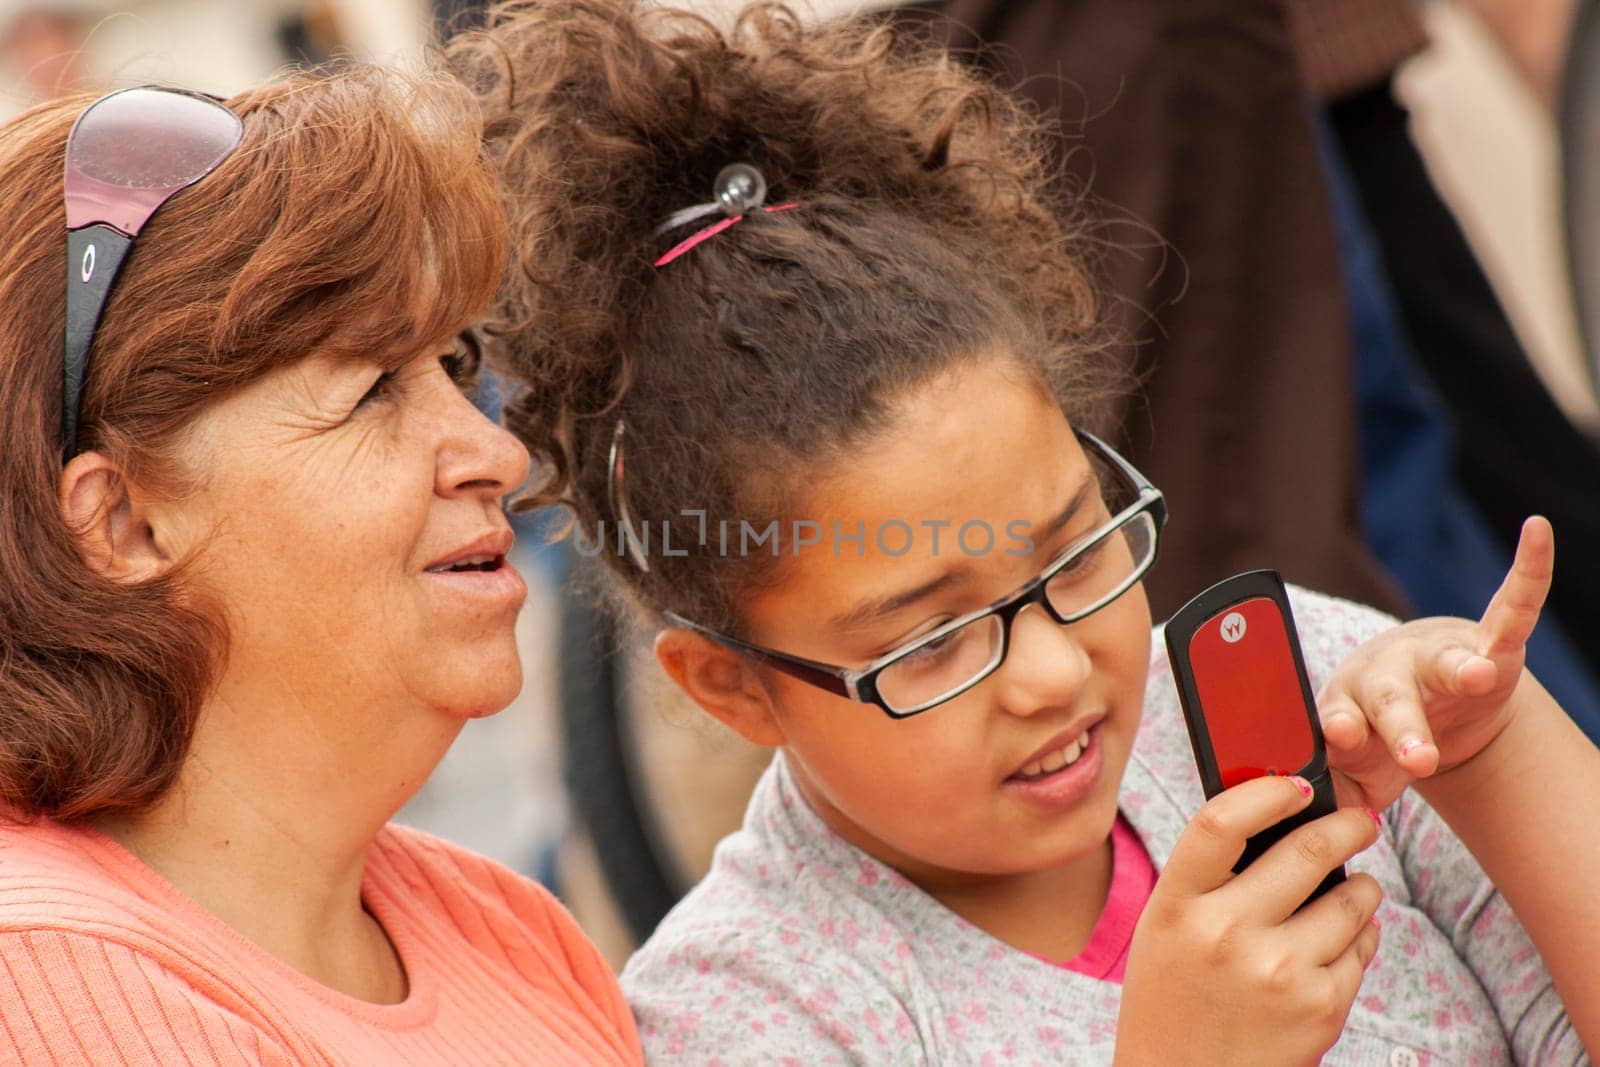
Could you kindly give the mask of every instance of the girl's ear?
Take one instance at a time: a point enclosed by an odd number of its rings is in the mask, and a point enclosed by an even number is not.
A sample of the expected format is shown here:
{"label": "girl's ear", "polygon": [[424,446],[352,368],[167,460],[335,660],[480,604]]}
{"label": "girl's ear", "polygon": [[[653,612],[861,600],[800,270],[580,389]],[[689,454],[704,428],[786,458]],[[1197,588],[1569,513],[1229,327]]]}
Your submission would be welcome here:
{"label": "girl's ear", "polygon": [[778,747],[786,742],[777,721],[770,698],[755,671],[745,659],[707,637],[684,628],[670,628],[657,635],[654,647],[658,661],[675,683],[706,711],[752,743],[763,747]]}
{"label": "girl's ear", "polygon": [[76,536],[78,548],[88,567],[115,581],[135,583],[155,578],[169,570],[174,561],[160,543],[139,492],[120,469],[102,453],[92,451],[79,454],[65,466],[58,483],[58,507],[65,523]]}

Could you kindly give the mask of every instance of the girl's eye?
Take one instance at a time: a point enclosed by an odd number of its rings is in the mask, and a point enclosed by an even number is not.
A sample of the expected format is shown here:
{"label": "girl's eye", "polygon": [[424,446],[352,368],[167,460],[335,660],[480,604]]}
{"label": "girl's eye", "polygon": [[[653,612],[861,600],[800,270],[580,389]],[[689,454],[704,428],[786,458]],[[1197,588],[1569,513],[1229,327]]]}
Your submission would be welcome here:
{"label": "girl's eye", "polygon": [[1085,576],[1095,569],[1103,556],[1107,541],[1102,540],[1078,555],[1053,577],[1052,583],[1059,581],[1071,581]]}
{"label": "girl's eye", "polygon": [[900,662],[913,664],[934,660],[947,651],[959,635],[959,631],[938,638],[919,648]]}
{"label": "girl's eye", "polygon": [[1095,564],[1104,547],[1105,541],[1098,543],[1077,555],[1059,574],[1074,575],[1092,568]]}
{"label": "girl's eye", "polygon": [[902,673],[938,670],[957,658],[956,654],[971,636],[971,627],[965,627],[936,639],[916,650],[897,662],[893,667]]}
{"label": "girl's eye", "polygon": [[393,371],[386,371],[381,373],[372,385],[356,404],[358,409],[367,405],[371,402],[381,398],[387,394],[396,375]]}
{"label": "girl's eye", "polygon": [[1111,558],[1108,553],[1109,538],[1097,543],[1073,559],[1050,579],[1047,587],[1052,593],[1059,594],[1070,588],[1083,586],[1102,581],[1103,577],[1099,573]]}
{"label": "girl's eye", "polygon": [[[865,659],[875,660],[894,652],[908,645],[950,621],[950,617],[930,619],[904,636],[885,646],[880,646]],[[933,644],[940,644],[944,643],[943,639]],[[924,650],[920,649],[914,655],[919,654]]]}

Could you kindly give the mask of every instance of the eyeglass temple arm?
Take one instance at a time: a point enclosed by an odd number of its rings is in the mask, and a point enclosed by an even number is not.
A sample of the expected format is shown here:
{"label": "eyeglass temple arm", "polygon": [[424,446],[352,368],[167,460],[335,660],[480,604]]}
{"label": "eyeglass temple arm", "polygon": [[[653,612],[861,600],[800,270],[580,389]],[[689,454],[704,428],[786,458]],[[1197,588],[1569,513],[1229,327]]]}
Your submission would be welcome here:
{"label": "eyeglass temple arm", "polygon": [[797,657],[786,656],[717,632],[669,611],[665,616],[669,623],[699,633],[732,650],[748,656],[780,672],[840,696],[854,699],[850,684],[846,681],[843,670]]}
{"label": "eyeglass temple arm", "polygon": [[62,407],[63,453],[67,461],[78,453],[78,434],[82,390],[86,377],[88,358],[97,324],[113,283],[133,242],[132,238],[105,224],[96,224],[68,233],[65,336]]}
{"label": "eyeglass temple arm", "polygon": [[788,657],[750,646],[746,646],[745,651],[754,658],[783,673],[840,696],[854,699],[854,695],[845,680],[831,668]]}
{"label": "eyeglass temple arm", "polygon": [[1081,441],[1090,445],[1138,488],[1154,488],[1150,481],[1122,455],[1097,436],[1085,430],[1074,428],[1073,432]]}

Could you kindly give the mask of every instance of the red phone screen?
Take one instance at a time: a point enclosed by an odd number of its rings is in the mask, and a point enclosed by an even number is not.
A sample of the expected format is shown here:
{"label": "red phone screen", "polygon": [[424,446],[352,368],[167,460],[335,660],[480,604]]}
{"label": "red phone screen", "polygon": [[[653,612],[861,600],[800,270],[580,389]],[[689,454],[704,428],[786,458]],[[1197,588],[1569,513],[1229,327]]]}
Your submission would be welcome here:
{"label": "red phone screen", "polygon": [[1229,607],[1201,624],[1190,640],[1189,654],[1207,731],[1224,788],[1267,774],[1295,774],[1313,761],[1316,745],[1280,607],[1271,598],[1257,597]]}

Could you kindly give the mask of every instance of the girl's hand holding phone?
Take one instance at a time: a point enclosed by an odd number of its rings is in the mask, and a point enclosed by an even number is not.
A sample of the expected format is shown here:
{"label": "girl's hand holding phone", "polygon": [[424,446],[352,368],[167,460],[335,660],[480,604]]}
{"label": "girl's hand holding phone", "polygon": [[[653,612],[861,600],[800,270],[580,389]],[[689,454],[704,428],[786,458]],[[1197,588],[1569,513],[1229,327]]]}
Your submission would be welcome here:
{"label": "girl's hand holding phone", "polygon": [[1331,871],[1377,840],[1377,821],[1360,808],[1343,809],[1294,829],[1236,876],[1233,871],[1248,838],[1305,808],[1311,798],[1310,785],[1294,777],[1264,777],[1241,783],[1208,800],[1181,835],[1135,930],[1124,984],[1117,1038],[1117,1064],[1314,1064],[1337,1041],[1368,964],[1376,954],[1380,932],[1372,919],[1382,893],[1370,875],[1354,874],[1300,911],[1301,904]]}
{"label": "girl's hand holding phone", "polygon": [[1541,516],[1525,521],[1512,567],[1478,622],[1447,618],[1420,619],[1379,635],[1357,649],[1340,666],[1318,699],[1328,758],[1340,803],[1384,810],[1413,781],[1447,773],[1469,761],[1495,741],[1516,714],[1522,692],[1538,687],[1524,669],[1525,648],[1550,588],[1554,553],[1551,525]]}

